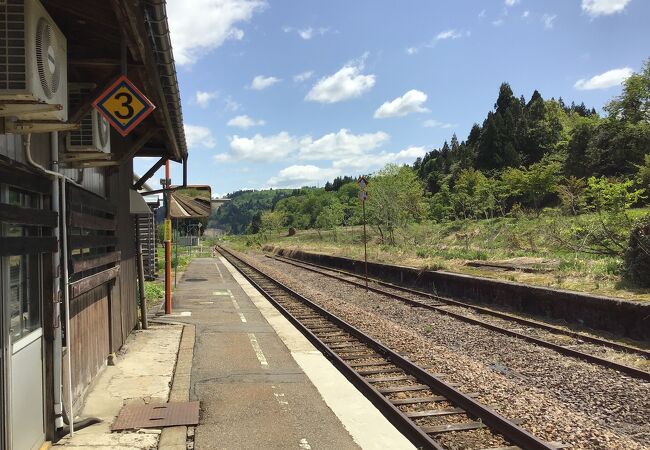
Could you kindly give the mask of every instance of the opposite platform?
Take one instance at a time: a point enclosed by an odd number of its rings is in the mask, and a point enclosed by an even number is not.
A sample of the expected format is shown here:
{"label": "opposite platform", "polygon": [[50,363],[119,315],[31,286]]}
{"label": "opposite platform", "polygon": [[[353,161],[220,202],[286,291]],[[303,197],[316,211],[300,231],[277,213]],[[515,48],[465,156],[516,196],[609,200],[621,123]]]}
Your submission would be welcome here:
{"label": "opposite platform", "polygon": [[191,381],[190,400],[201,401],[201,420],[195,434],[195,448],[200,449],[414,449],[412,445],[290,323],[225,260],[220,258],[194,260],[187,269],[183,280],[174,294],[174,320],[196,325],[196,336]]}

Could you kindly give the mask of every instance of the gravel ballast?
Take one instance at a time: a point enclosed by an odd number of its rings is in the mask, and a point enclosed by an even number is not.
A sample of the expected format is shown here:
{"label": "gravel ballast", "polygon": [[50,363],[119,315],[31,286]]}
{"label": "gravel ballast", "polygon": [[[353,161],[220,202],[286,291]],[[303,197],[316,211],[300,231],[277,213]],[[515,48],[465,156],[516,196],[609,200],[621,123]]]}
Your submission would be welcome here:
{"label": "gravel ballast", "polygon": [[269,274],[380,341],[389,347],[434,372],[444,374],[446,380],[457,383],[462,391],[479,393],[478,399],[507,417],[524,420],[522,427],[543,439],[571,444],[572,448],[597,449],[641,449],[650,447],[650,383],[629,377],[612,370],[560,355],[556,352],[430,311],[405,305],[393,299],[317,274],[257,254],[247,256],[249,261]]}

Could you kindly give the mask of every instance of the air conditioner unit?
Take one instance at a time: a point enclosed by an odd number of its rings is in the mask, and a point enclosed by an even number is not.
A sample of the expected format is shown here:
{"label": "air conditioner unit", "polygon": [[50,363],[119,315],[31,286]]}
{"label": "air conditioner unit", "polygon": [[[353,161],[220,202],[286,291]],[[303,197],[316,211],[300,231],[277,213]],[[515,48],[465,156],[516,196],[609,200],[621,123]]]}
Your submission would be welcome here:
{"label": "air conditioner unit", "polygon": [[[65,37],[38,0],[0,0],[0,103],[14,103],[21,104],[19,119],[67,120],[67,50]],[[43,108],[43,105],[60,105],[60,108]],[[33,110],[23,105],[34,103]]]}
{"label": "air conditioner unit", "polygon": [[[110,153],[110,123],[96,110],[94,109],[81,120],[79,129],[71,131],[66,135],[66,150],[71,151],[98,151]],[[70,83],[68,86],[69,102],[70,106],[74,107],[81,103],[92,91],[96,87],[92,84]]]}

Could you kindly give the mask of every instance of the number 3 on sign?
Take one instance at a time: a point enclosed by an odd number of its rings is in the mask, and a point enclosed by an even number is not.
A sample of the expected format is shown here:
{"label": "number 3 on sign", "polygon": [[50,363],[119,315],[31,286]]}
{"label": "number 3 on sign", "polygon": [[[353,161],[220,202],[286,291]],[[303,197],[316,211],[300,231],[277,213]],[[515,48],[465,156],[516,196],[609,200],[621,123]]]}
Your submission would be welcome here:
{"label": "number 3 on sign", "polygon": [[128,134],[155,109],[155,106],[136,88],[134,84],[123,75],[113,83],[94,101],[93,105],[111,124],[123,137]]}

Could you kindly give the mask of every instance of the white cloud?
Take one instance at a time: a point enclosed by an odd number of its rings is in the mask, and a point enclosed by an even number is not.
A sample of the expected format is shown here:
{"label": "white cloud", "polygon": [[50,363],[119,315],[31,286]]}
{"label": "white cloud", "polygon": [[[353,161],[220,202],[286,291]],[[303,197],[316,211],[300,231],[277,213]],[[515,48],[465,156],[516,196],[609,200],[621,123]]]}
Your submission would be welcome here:
{"label": "white cloud", "polygon": [[253,80],[250,86],[251,89],[256,90],[262,90],[267,88],[281,81],[281,79],[272,76],[266,77],[262,75],[257,75]]}
{"label": "white cloud", "polygon": [[497,27],[502,25],[504,23],[504,19],[503,18],[499,18],[493,21],[492,20],[492,25]]}
{"label": "white cloud", "polygon": [[382,167],[389,163],[413,163],[419,157],[423,157],[426,153],[425,147],[417,147],[413,146],[398,152],[383,152],[376,154],[366,154],[356,157],[347,157],[333,162],[332,167],[342,173],[349,173],[353,171],[365,172]]}
{"label": "white cloud", "polygon": [[233,112],[237,111],[241,109],[241,105],[237,102],[230,96],[228,96],[225,100],[225,110],[228,111]]}
{"label": "white cloud", "polygon": [[454,29],[450,29],[439,33],[436,35],[435,40],[457,39],[463,36],[463,33],[460,32]]}
{"label": "white cloud", "polygon": [[382,118],[399,117],[414,113],[418,113],[427,112],[428,110],[422,106],[427,99],[427,95],[422,91],[411,89],[402,96],[390,101],[384,103],[375,111],[374,116],[376,118]]}
{"label": "white cloud", "polygon": [[237,27],[237,23],[249,21],[253,15],[266,7],[266,2],[261,0],[169,0],[167,4],[167,13],[175,60],[180,66],[194,63],[203,55],[211,50],[220,46],[227,40],[241,40],[244,35],[244,31]]}
{"label": "white cloud", "polygon": [[339,171],[332,168],[321,168],[314,165],[293,165],[280,170],[277,176],[270,178],[266,183],[272,186],[299,187],[310,185],[323,184],[327,181],[339,175]]}
{"label": "white cloud", "polygon": [[285,26],[281,29],[286,33],[290,33],[294,31],[298,34],[298,36],[305,40],[309,40],[318,35],[322,36],[332,31],[330,27],[323,27],[313,28],[315,27],[296,28],[288,26]]}
{"label": "white cloud", "polygon": [[633,74],[633,69],[628,67],[613,69],[587,79],[580,79],[575,83],[574,87],[579,90],[585,90],[604,89],[620,85],[629,77]]}
{"label": "white cloud", "polygon": [[232,160],[232,158],[230,154],[226,153],[220,153],[213,156],[213,160],[216,162],[228,162]]}
{"label": "white cloud", "polygon": [[450,123],[446,123],[433,119],[428,119],[423,122],[423,126],[429,128],[442,128],[446,129],[454,127],[455,125]]}
{"label": "white cloud", "polygon": [[326,134],[316,140],[309,135],[301,137],[290,135],[286,130],[275,135],[265,136],[257,134],[251,138],[234,135],[230,140],[230,152],[218,154],[214,158],[218,161],[225,161],[246,160],[260,162],[271,162],[291,159],[310,160],[335,160],[350,157],[360,157],[369,155],[371,151],[380,147],[390,140],[390,136],[382,131],[356,135],[351,133],[346,129],[342,129],[337,132]]}
{"label": "white cloud", "polygon": [[301,83],[306,81],[312,77],[314,72],[312,71],[305,71],[300,73],[293,76],[293,81],[297,83]]}
{"label": "white cloud", "polygon": [[554,15],[548,14],[543,14],[541,20],[544,25],[545,30],[546,29],[552,29],[554,26],[554,22],[557,17],[557,15],[553,14]]}
{"label": "white cloud", "polygon": [[524,18],[524,19],[529,17],[530,14],[531,13],[527,10],[522,13],[521,17]]}
{"label": "white cloud", "polygon": [[320,79],[311,89],[306,96],[304,100],[324,103],[334,103],[347,100],[358,97],[371,89],[375,83],[375,75],[366,75],[362,74],[365,56],[358,61],[349,63],[344,66],[338,71],[332,75]]}
{"label": "white cloud", "polygon": [[381,131],[375,133],[371,133],[356,135],[352,134],[346,129],[342,129],[335,133],[329,133],[314,141],[310,136],[301,139],[300,144],[299,158],[305,160],[332,160],[352,156],[356,156],[364,154],[386,143],[391,138],[388,134]]}
{"label": "white cloud", "polygon": [[479,12],[478,17],[479,19],[483,19],[486,15],[487,10],[483,9]]}
{"label": "white cloud", "polygon": [[240,159],[261,162],[281,161],[285,159],[291,154],[299,148],[299,142],[297,138],[288,134],[285,130],[275,135],[265,136],[257,134],[252,138],[241,137],[236,135],[231,138],[230,143],[230,154],[229,159]]}
{"label": "white cloud", "polygon": [[214,138],[210,129],[206,127],[188,124],[184,124],[185,135],[187,143],[187,147],[191,149],[197,147],[213,148],[216,146],[216,142]]}
{"label": "white cloud", "polygon": [[397,152],[365,153],[353,156],[344,156],[334,161],[330,167],[320,167],[313,165],[292,165],[279,171],[278,175],[270,178],[266,183],[271,186],[298,187],[309,185],[323,184],[336,176],[367,172],[380,168],[389,163],[412,163],[417,157],[423,157],[427,150],[423,147],[412,146]]}
{"label": "white cloud", "polygon": [[214,99],[218,97],[218,92],[215,91],[211,92],[201,91],[197,91],[195,96],[196,102],[201,108],[207,108],[210,102]]}
{"label": "white cloud", "polygon": [[[408,46],[405,50],[407,54],[412,55],[417,53],[423,48],[431,48],[435,47],[438,42],[448,40],[454,40],[459,39],[465,37],[471,37],[471,31],[461,31],[454,29],[449,29],[444,31],[440,32],[428,42],[422,43],[418,45],[409,47]],[[479,14],[479,18],[481,18],[483,13],[483,11]]]}
{"label": "white cloud", "polygon": [[581,5],[582,10],[592,17],[596,17],[604,15],[609,15],[623,12],[631,0],[582,0]]}
{"label": "white cloud", "polygon": [[305,40],[309,40],[313,37],[314,29],[310,27],[304,29],[298,30],[298,33],[301,38]]}
{"label": "white cloud", "polygon": [[252,118],[247,115],[240,115],[231,119],[227,122],[227,126],[238,127],[243,129],[247,129],[251,127],[264,125],[267,123],[263,120],[256,120]]}
{"label": "white cloud", "polygon": [[505,0],[505,4],[506,6],[511,7],[521,2],[519,1],[521,0]]}
{"label": "white cloud", "polygon": [[396,159],[415,159],[419,157],[423,157],[426,153],[426,149],[424,147],[416,146],[412,146],[401,151],[396,155]]}

